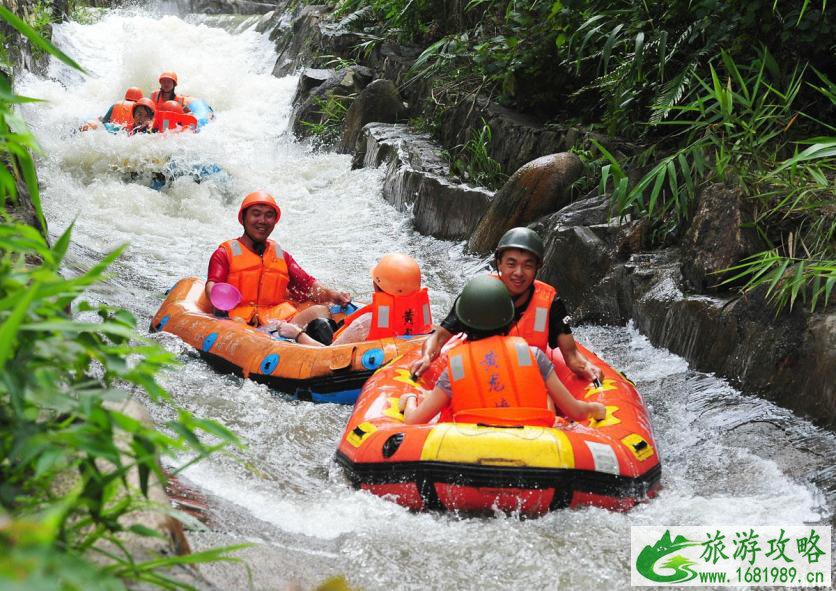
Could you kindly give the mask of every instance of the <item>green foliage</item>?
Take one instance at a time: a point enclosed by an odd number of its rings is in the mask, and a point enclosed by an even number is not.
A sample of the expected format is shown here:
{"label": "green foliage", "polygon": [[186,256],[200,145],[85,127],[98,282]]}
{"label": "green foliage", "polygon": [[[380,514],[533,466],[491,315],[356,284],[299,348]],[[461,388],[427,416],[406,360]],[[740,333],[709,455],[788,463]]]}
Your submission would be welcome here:
{"label": "green foliage", "polygon": [[489,148],[492,138],[492,132],[490,126],[483,120],[483,127],[478,133],[474,133],[470,139],[464,144],[455,148],[448,154],[450,163],[451,172],[465,180],[479,184],[495,190],[500,188],[508,178],[502,171],[501,166],[489,155]]}
{"label": "green foliage", "polygon": [[344,96],[331,93],[324,97],[315,97],[314,101],[319,110],[314,113],[318,116],[315,121],[301,121],[302,125],[323,144],[330,144],[339,139],[342,126],[349,107],[355,95]]}
{"label": "green foliage", "polygon": [[[779,310],[785,306],[792,308],[799,296],[814,309],[820,298],[827,306],[832,285],[836,215],[833,198],[836,173],[836,138],[793,139],[793,127],[808,128],[799,119],[817,123],[816,119],[798,110],[796,104],[803,85],[805,67],[801,65],[776,82],[768,73],[773,58],[765,49],[759,59],[742,68],[725,51],[720,53],[721,70],[709,65],[710,79],[696,78],[701,91],[688,103],[674,108],[675,114],[665,125],[680,129],[681,146],[658,161],[638,182],[631,186],[621,167],[602,147],[598,148],[611,163],[602,168],[601,192],[610,189],[616,213],[648,217],[656,226],[672,232],[685,226],[701,184],[711,181],[737,181],[752,201],[756,212],[751,223],[767,245],[767,249],[724,271],[733,275],[722,283],[744,280],[744,292],[766,285]],[[835,105],[828,78],[818,75],[826,85],[818,89]],[[799,152],[798,145],[809,145]]]}
{"label": "green foliage", "polygon": [[[159,537],[159,533],[140,524],[127,526],[125,518],[134,511],[151,507],[148,494],[151,479],[167,480],[158,462],[161,455],[191,463],[238,442],[236,436],[219,424],[177,409],[177,419],[167,422],[165,434],[122,412],[117,404],[142,391],[156,403],[171,404],[170,396],[155,379],[157,372],[173,365],[174,356],[136,333],[136,321],[127,311],[104,305],[95,306],[81,299],[86,288],[103,279],[108,267],[122,252],[121,247],[79,276],[66,276],[61,266],[71,241],[72,225],[50,246],[35,228],[10,222],[4,207],[0,227],[0,587],[26,589],[120,589],[142,583],[169,589],[190,587],[165,574],[169,566],[211,560],[229,560],[233,546],[185,556],[137,560],[125,545],[125,535]],[[31,149],[37,147],[24,122],[14,112],[15,104],[35,100],[15,95],[5,78],[0,78],[0,124],[5,141],[0,169],[0,196],[4,205],[18,200],[18,180],[25,184],[39,219],[44,223]],[[1,6],[0,16],[45,51],[72,65],[73,61],[37,35],[37,31]]]}

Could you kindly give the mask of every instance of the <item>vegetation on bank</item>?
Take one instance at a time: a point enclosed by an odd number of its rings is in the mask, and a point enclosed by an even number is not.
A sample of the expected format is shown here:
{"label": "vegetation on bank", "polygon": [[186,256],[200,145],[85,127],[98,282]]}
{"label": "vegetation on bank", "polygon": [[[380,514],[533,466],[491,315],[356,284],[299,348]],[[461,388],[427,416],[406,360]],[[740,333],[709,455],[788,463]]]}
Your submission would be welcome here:
{"label": "vegetation on bank", "polygon": [[[173,513],[171,506],[155,507],[149,500],[149,485],[155,479],[164,483],[168,477],[157,462],[162,455],[177,463],[173,473],[228,446],[240,444],[235,435],[215,421],[201,419],[175,406],[176,418],[166,423],[164,433],[121,412],[119,403],[140,392],[156,403],[173,405],[170,396],[155,379],[159,371],[175,364],[174,356],[137,333],[135,319],[125,310],[84,301],[84,290],[105,278],[108,266],[122,254],[119,248],[83,274],[72,276],[61,267],[71,241],[72,225],[50,246],[36,229],[12,221],[5,207],[21,198],[19,187],[27,190],[39,220],[45,229],[32,153],[38,146],[14,108],[35,99],[15,95],[6,78],[0,76],[0,131],[3,135],[0,194],[4,206],[0,226],[0,587],[7,589],[54,589],[115,590],[142,583],[167,589],[191,588],[186,582],[175,580],[166,570],[172,566],[214,560],[229,560],[233,546],[184,556],[135,557],[125,536],[161,538],[161,532],[124,519],[141,508]],[[36,46],[76,68],[75,62],[48,43],[27,23],[1,6],[0,16]]]}
{"label": "vegetation on bank", "polygon": [[[479,94],[550,123],[578,125],[616,137],[631,147],[627,159],[618,160],[601,146],[575,148],[600,179],[600,189],[611,195],[615,213],[649,219],[656,245],[675,242],[686,230],[701,188],[715,181],[740,187],[751,210],[748,225],[755,229],[764,248],[718,278],[748,291],[762,286],[780,309],[802,302],[813,311],[831,303],[836,276],[834,180],[836,176],[836,86],[831,78],[836,32],[836,9],[824,0],[677,0],[661,3],[597,0],[333,0],[329,5],[369,39],[357,48],[358,58],[385,39],[418,46],[422,51],[406,84],[421,80],[430,84],[432,100],[423,105],[422,128],[437,129],[440,113]],[[489,127],[450,154],[456,172],[496,185],[502,178],[485,158]]]}

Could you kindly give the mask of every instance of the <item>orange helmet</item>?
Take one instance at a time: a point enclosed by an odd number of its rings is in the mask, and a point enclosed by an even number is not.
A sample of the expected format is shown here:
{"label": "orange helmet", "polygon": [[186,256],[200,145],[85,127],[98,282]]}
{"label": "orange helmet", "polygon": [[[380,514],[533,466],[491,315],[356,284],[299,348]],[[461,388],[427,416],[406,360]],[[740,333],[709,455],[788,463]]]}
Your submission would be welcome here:
{"label": "orange helmet", "polygon": [[419,290],[421,286],[421,273],[418,263],[410,256],[398,253],[386,254],[371,271],[371,276],[375,284],[382,290],[390,295],[399,296],[409,295]]}
{"label": "orange helmet", "polygon": [[139,87],[129,87],[125,93],[124,100],[133,101],[135,102],[144,97],[143,92]]}
{"label": "orange helmet", "polygon": [[168,100],[163,102],[159,107],[160,111],[169,111],[177,113],[184,113],[182,106],[176,101],[172,100]]}
{"label": "orange helmet", "polygon": [[143,97],[137,100],[133,106],[132,111],[133,112],[138,108],[136,107],[142,106],[146,107],[150,110],[152,115],[156,113],[156,108],[154,102],[150,99],[146,97]]}
{"label": "orange helmet", "polygon": [[244,211],[251,206],[259,204],[267,205],[274,209],[276,213],[276,221],[278,222],[281,217],[281,210],[277,204],[273,196],[264,191],[256,191],[247,195],[244,199],[239,209],[238,216],[238,220],[243,226],[243,221]]}
{"label": "orange helmet", "polygon": [[166,78],[172,80],[176,86],[178,83],[177,74],[172,71],[163,71],[159,77],[159,82]]}

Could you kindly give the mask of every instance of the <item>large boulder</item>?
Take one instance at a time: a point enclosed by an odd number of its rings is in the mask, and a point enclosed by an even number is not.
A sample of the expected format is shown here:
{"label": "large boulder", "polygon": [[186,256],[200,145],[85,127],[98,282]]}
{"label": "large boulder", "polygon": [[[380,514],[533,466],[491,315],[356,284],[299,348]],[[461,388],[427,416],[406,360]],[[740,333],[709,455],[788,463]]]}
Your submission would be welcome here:
{"label": "large boulder", "polygon": [[502,234],[512,227],[527,225],[542,216],[555,211],[571,201],[571,186],[583,173],[583,164],[577,156],[571,153],[564,152],[537,158],[517,170],[496,195],[489,210],[482,219],[468,244],[468,248],[473,252],[484,253],[492,251]]}
{"label": "large boulder", "polygon": [[342,153],[350,153],[354,150],[363,127],[369,122],[395,123],[404,116],[404,107],[397,88],[391,80],[379,79],[373,81],[361,91],[348,110],[343,126],[341,140],[337,150]]}
{"label": "large boulder", "polygon": [[720,271],[733,265],[742,259],[755,253],[761,248],[756,232],[751,228],[747,228],[743,225],[752,220],[752,212],[739,188],[729,188],[722,184],[714,184],[705,188],[701,193],[696,211],[682,242],[683,254],[682,274],[694,290],[701,291],[713,291],[722,280]]}

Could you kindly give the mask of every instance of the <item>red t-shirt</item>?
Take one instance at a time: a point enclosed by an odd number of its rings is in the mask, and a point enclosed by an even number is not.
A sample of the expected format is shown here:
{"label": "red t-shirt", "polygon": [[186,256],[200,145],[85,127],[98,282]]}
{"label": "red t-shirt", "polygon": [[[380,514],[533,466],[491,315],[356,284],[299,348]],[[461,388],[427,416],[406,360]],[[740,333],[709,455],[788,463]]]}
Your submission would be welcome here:
{"label": "red t-shirt", "polygon": [[[288,269],[289,278],[288,291],[291,298],[297,301],[303,301],[310,297],[310,289],[317,280],[304,271],[301,267],[289,253],[284,250],[284,256]],[[226,282],[230,266],[226,251],[220,246],[211,256],[208,267],[208,281],[221,282]]]}

